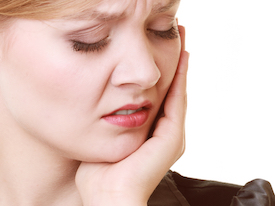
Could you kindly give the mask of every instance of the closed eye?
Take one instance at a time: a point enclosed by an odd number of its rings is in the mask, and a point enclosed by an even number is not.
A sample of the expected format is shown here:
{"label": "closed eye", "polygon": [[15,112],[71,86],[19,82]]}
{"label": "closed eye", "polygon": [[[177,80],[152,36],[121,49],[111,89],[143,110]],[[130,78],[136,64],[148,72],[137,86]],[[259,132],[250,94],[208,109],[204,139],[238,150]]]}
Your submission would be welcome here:
{"label": "closed eye", "polygon": [[174,39],[179,37],[179,32],[176,26],[171,27],[169,30],[163,31],[158,31],[150,29],[148,29],[148,31],[153,33],[155,35],[164,39],[169,40]]}
{"label": "closed eye", "polygon": [[[108,36],[103,39],[97,42],[93,43],[87,43],[75,40],[72,40],[72,47],[74,51],[81,52],[86,52],[84,53],[93,52],[97,52],[104,48],[108,43]],[[175,27],[171,27],[169,30],[163,31],[157,31],[152,29],[148,29],[149,32],[154,34],[156,36],[166,40],[171,40],[179,37],[179,32],[176,26],[173,26]]]}
{"label": "closed eye", "polygon": [[79,52],[87,52],[85,53],[92,52],[96,52],[94,51],[98,52],[99,51],[108,44],[108,37],[105,38],[97,42],[93,43],[87,43],[74,40],[71,41],[72,43],[73,50]]}

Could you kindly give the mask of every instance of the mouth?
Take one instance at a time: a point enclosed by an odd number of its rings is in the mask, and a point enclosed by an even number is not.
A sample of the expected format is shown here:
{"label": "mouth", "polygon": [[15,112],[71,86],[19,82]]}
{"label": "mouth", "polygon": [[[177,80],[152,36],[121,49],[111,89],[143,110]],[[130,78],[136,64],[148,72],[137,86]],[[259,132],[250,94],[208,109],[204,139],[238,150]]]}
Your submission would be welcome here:
{"label": "mouth", "polygon": [[142,126],[147,120],[149,116],[150,110],[152,106],[151,102],[147,101],[139,105],[137,104],[129,104],[122,107],[102,117],[104,120],[113,125],[130,128]]}
{"label": "mouth", "polygon": [[136,110],[120,110],[112,114],[113,115],[129,115],[140,111],[144,109],[145,108],[140,108]]}

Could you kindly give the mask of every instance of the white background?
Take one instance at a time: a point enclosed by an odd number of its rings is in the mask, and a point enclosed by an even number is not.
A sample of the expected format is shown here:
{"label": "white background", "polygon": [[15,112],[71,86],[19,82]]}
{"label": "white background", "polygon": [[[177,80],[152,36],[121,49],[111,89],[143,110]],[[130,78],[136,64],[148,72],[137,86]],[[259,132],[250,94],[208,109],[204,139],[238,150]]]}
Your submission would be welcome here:
{"label": "white background", "polygon": [[186,50],[190,52],[190,60],[188,76],[188,106],[186,128],[186,137],[187,145],[185,153],[181,158],[172,168],[184,176],[242,184],[256,178],[261,178],[269,180],[275,189],[275,80],[275,0],[232,0],[228,1],[220,0],[182,0],[178,15],[180,24],[186,26]]}

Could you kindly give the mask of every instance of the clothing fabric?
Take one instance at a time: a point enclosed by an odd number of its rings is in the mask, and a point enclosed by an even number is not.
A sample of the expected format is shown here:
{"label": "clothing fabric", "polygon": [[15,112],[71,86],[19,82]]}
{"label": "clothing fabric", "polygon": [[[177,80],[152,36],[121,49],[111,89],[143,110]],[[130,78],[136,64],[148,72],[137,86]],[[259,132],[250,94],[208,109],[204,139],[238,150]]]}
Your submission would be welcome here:
{"label": "clothing fabric", "polygon": [[160,183],[151,196],[148,202],[148,206],[275,206],[275,196],[272,188],[269,182],[261,179],[257,179],[250,182],[243,186],[225,183],[195,179],[184,177],[179,174],[175,172],[169,171]]}

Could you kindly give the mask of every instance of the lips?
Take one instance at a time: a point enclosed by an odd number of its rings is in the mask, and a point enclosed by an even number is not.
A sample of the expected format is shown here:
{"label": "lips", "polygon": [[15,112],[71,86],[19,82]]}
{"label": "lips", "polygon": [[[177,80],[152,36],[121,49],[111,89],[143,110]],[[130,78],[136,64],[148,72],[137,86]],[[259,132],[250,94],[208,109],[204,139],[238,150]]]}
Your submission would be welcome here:
{"label": "lips", "polygon": [[142,126],[147,120],[149,116],[150,110],[152,106],[151,102],[147,101],[146,101],[139,105],[137,104],[129,104],[122,107],[102,117],[104,120],[111,124],[123,127],[127,127],[130,128]]}
{"label": "lips", "polygon": [[140,111],[144,108],[140,108],[136,110],[120,110],[114,113],[113,115],[129,115]]}

